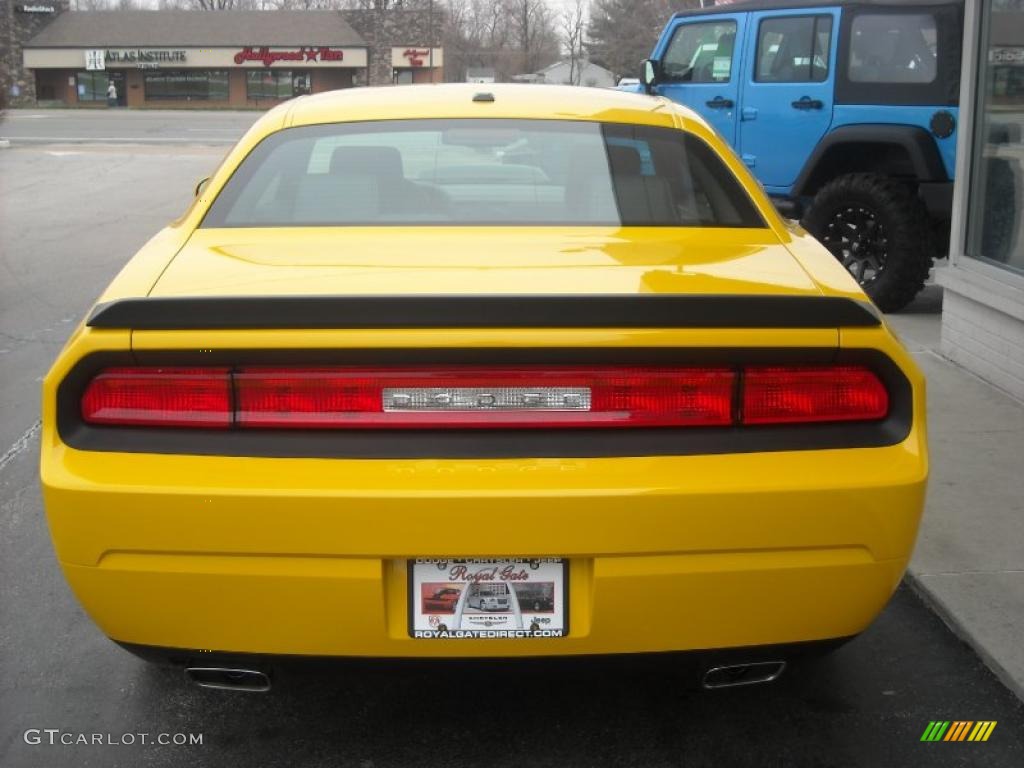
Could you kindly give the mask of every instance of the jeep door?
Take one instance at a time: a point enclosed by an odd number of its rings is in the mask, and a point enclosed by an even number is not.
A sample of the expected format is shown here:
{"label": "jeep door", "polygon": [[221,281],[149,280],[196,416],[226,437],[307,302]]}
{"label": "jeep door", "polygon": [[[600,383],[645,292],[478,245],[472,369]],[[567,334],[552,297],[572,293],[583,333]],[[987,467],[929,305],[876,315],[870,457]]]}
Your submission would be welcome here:
{"label": "jeep door", "polygon": [[839,22],[839,9],[794,10],[750,13],[746,61],[742,78],[739,138],[739,149],[743,160],[770,192],[786,192],[796,179],[806,160],[832,123],[834,74],[836,66],[834,51]]}
{"label": "jeep door", "polygon": [[746,20],[746,14],[718,14],[711,16],[700,16],[690,20],[680,20],[666,30],[655,49],[654,58],[662,62],[656,92],[699,112],[731,144],[735,146],[736,136],[736,117],[739,100],[739,74],[741,63],[742,43]]}

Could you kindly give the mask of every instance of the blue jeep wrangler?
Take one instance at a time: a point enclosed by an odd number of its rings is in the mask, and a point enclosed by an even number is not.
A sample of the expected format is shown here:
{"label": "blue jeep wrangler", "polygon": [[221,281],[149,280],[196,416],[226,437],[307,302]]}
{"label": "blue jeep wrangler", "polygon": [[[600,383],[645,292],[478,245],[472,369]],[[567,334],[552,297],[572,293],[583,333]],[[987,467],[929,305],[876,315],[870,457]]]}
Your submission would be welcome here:
{"label": "blue jeep wrangler", "polygon": [[924,285],[934,257],[943,255],[948,239],[954,172],[964,0],[754,0],[717,7],[679,12],[670,19],[642,73],[643,88],[689,106],[702,114],[733,147],[786,215],[799,219],[848,269],[882,310],[895,311],[909,303]]}

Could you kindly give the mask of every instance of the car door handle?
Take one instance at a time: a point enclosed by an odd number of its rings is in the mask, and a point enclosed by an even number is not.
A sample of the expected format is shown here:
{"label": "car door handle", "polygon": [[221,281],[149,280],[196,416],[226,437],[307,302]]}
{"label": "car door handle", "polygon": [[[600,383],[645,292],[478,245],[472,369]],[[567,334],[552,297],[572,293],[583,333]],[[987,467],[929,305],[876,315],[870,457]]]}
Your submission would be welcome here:
{"label": "car door handle", "polygon": [[741,121],[752,121],[757,119],[759,113],[757,108],[749,107],[743,107],[741,113]]}
{"label": "car door handle", "polygon": [[824,104],[820,99],[813,99],[805,96],[798,100],[791,102],[793,108],[802,110],[819,109],[819,110],[823,108]]}
{"label": "car door handle", "polygon": [[733,100],[721,97],[717,97],[706,102],[707,106],[714,109],[725,109],[732,108],[734,104]]}

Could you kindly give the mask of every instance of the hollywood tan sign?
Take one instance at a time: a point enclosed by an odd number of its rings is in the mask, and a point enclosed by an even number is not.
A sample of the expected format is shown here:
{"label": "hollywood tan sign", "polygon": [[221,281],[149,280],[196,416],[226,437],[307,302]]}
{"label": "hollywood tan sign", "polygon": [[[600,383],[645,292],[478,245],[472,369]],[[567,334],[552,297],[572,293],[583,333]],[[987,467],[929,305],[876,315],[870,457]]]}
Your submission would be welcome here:
{"label": "hollywood tan sign", "polygon": [[308,46],[303,46],[296,49],[275,49],[265,46],[263,47],[246,47],[234,55],[234,63],[240,65],[253,62],[257,62],[266,67],[271,67],[275,64],[285,62],[292,63],[297,62],[304,63],[308,62],[319,63],[335,62],[340,63],[344,61],[345,51],[339,48]]}
{"label": "hollywood tan sign", "polygon": [[398,46],[391,49],[392,68],[426,68],[432,66],[436,68],[443,66],[443,48],[434,48],[432,52],[428,46]]}

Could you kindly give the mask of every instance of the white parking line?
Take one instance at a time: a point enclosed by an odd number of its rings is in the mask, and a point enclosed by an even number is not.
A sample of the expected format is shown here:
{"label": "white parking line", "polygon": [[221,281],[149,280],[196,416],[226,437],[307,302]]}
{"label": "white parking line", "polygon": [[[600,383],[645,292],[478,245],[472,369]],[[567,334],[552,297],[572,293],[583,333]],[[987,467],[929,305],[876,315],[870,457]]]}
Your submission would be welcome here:
{"label": "white parking line", "polygon": [[24,432],[0,458],[0,471],[17,456],[28,448],[32,440],[39,431],[41,426],[40,421],[36,421],[29,429]]}

